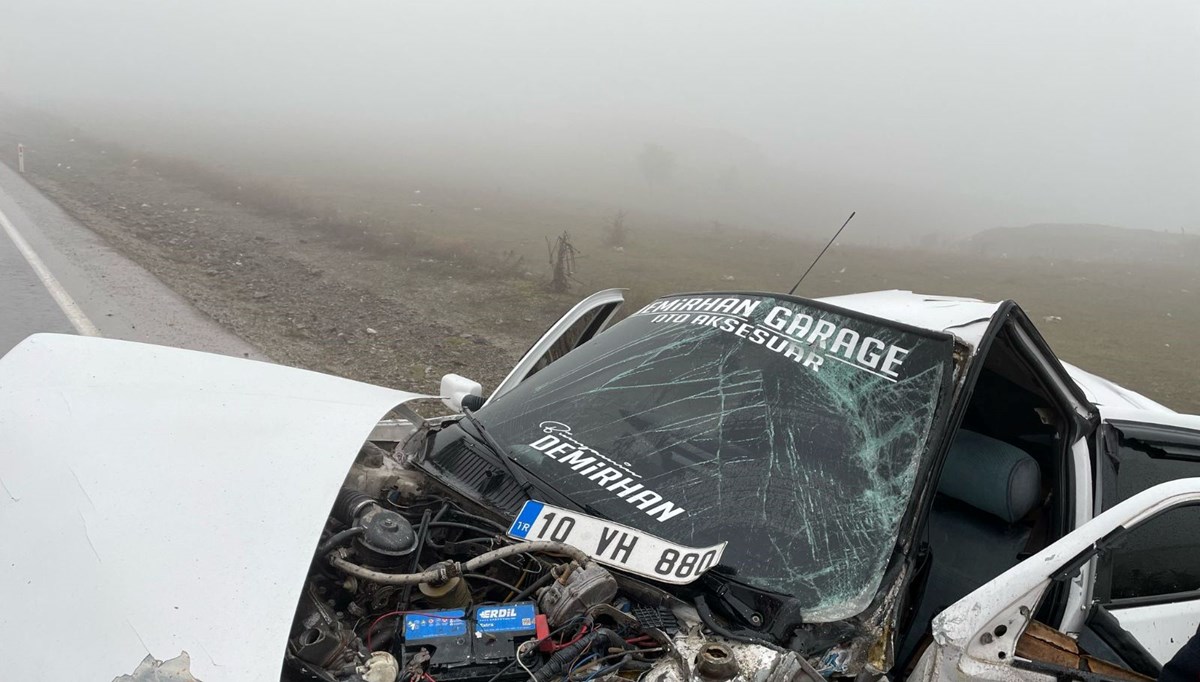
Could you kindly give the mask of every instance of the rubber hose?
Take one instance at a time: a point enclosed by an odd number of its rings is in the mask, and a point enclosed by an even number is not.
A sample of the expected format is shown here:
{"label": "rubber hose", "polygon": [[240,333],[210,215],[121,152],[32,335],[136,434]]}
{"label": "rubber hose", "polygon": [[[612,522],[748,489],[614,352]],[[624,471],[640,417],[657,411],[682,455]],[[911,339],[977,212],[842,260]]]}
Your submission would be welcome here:
{"label": "rubber hose", "polygon": [[555,578],[550,571],[546,570],[545,574],[532,584],[527,586],[512,598],[511,602],[519,602],[524,600],[534,594],[534,592],[547,584]]}
{"label": "rubber hose", "polygon": [[408,585],[432,582],[440,582],[449,578],[472,572],[495,561],[519,554],[534,552],[543,552],[564,554],[585,566],[591,559],[585,552],[564,543],[546,541],[531,541],[514,544],[484,553],[463,563],[451,562],[442,562],[421,573],[401,574],[386,573],[369,569],[336,556],[330,558],[331,565],[343,572],[374,583],[392,585]]}
{"label": "rubber hose", "polygon": [[355,526],[338,532],[334,534],[318,547],[316,551],[316,556],[323,556],[344,544],[354,537],[365,532],[365,527],[359,526]]}
{"label": "rubber hose", "polygon": [[346,487],[342,487],[334,503],[333,516],[348,525],[352,525],[358,515],[365,506],[377,503],[374,498],[360,491]]}

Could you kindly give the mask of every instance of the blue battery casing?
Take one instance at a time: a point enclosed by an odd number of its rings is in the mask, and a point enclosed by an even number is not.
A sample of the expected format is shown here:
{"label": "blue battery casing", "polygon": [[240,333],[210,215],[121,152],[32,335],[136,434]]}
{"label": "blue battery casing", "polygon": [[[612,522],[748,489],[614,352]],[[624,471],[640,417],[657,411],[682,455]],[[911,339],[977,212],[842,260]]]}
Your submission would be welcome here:
{"label": "blue battery casing", "polygon": [[414,642],[453,637],[460,637],[467,634],[468,627],[464,610],[459,609],[435,610],[405,614],[404,619],[404,641]]}
{"label": "blue battery casing", "polygon": [[468,611],[461,609],[429,610],[405,614],[401,624],[403,631],[399,641],[399,659],[406,665],[410,656],[422,650],[429,654],[429,668],[441,682],[464,682],[476,673],[471,671],[480,666],[488,666],[514,660],[518,643],[536,636],[536,607],[533,601],[475,606]]}

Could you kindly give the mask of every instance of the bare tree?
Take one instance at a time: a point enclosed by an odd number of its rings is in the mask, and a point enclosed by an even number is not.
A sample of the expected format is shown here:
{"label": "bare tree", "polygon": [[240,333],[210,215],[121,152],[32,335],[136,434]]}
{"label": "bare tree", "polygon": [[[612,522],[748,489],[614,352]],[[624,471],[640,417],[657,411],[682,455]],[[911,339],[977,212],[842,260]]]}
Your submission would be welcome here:
{"label": "bare tree", "polygon": [[552,272],[552,278],[549,284],[550,290],[557,293],[564,293],[570,290],[571,281],[575,281],[574,274],[576,270],[576,258],[579,253],[575,246],[571,243],[568,232],[564,231],[555,241],[552,245],[548,237],[546,238],[549,260]]}
{"label": "bare tree", "polygon": [[627,215],[625,210],[619,210],[605,227],[605,232],[604,236],[606,245],[614,247],[624,247],[628,238],[628,228],[624,221]]}

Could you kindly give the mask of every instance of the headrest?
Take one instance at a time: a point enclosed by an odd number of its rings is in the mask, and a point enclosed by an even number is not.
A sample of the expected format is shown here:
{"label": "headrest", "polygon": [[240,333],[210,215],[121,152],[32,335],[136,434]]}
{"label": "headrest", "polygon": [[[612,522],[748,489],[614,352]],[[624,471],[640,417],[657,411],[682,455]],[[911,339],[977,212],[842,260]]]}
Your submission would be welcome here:
{"label": "headrest", "polygon": [[1039,465],[1030,455],[1010,444],[972,431],[960,430],[952,444],[939,481],[938,491],[1000,518],[1009,523],[1017,522],[1038,505],[1041,497],[1041,478]]}

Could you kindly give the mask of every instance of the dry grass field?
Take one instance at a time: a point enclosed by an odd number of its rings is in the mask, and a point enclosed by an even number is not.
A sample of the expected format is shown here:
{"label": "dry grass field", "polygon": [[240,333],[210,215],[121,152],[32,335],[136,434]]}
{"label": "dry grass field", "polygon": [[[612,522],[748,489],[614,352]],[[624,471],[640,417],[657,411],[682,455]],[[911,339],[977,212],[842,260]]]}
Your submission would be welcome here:
{"label": "dry grass field", "polygon": [[[211,164],[124,150],[110,141],[75,139],[48,123],[35,131],[26,123],[22,132],[32,160],[29,178],[88,224],[214,316],[281,361],[413,389],[432,389],[442,371],[457,371],[490,383],[550,321],[581,296],[605,287],[626,287],[631,308],[665,292],[704,290],[786,291],[823,245],[817,240],[635,211],[625,217],[629,237],[619,249],[612,246],[605,229],[622,206],[544,198],[420,178],[420,173],[351,166],[337,168],[269,165],[248,159],[216,172]],[[1049,251],[1035,257],[1009,258],[999,253],[975,253],[952,244],[906,249],[872,247],[855,238],[853,222],[846,236],[819,263],[798,293],[811,297],[883,289],[1015,300],[1029,313],[1060,357],[1183,411],[1200,413],[1200,268],[1187,259],[1173,264],[1072,260],[1070,253]],[[548,292],[547,241],[566,231],[580,252],[571,293]],[[0,132],[11,133],[12,121],[0,121]]]}

